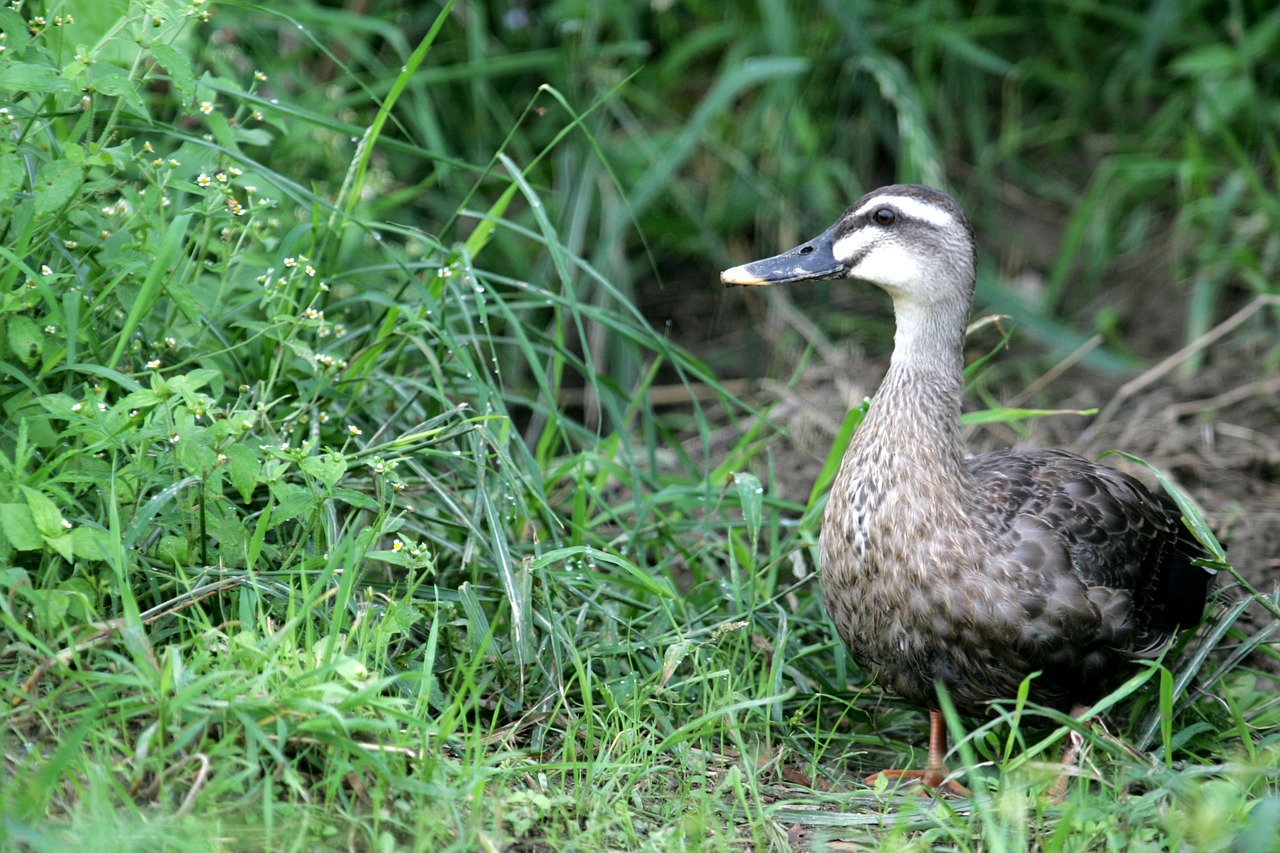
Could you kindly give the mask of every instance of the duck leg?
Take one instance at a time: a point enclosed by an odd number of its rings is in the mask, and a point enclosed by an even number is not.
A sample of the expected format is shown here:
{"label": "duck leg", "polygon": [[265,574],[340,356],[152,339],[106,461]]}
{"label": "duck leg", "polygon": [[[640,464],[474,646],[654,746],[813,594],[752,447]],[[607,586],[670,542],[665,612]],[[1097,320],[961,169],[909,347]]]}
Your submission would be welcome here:
{"label": "duck leg", "polygon": [[[1064,801],[1069,781],[1078,767],[1080,758],[1085,748],[1085,740],[1083,734],[1074,730],[1069,733],[1062,759],[1063,771],[1055,780],[1048,792],[1050,803],[1060,803]],[[1070,711],[1070,716],[1079,719],[1091,710],[1091,706],[1081,705],[1074,705]],[[1085,727],[1091,727],[1091,722],[1086,722]]]}
{"label": "duck leg", "polygon": [[885,770],[871,775],[864,780],[865,784],[874,785],[877,778],[882,777],[888,780],[919,779],[924,786],[958,797],[967,797],[971,795],[971,791],[954,780],[948,780],[949,770],[945,763],[945,755],[947,751],[947,732],[945,719],[941,711],[929,710],[930,725],[927,766],[925,770],[913,770],[905,769]]}

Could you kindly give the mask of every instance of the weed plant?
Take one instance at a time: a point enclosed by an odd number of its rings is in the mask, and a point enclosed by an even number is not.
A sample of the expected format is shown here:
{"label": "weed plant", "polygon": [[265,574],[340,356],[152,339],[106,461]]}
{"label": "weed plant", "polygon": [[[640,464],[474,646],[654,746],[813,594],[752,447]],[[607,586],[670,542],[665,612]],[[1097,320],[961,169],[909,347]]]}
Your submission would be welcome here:
{"label": "weed plant", "polygon": [[[656,277],[674,289],[713,287],[714,272],[747,242],[788,246],[882,172],[940,183],[955,159],[972,163],[971,185],[984,186],[1062,159],[1069,135],[1134,124],[1128,101],[1196,112],[1157,170],[1123,169],[1124,194],[1054,181],[1054,196],[1078,210],[1051,296],[1031,325],[1047,340],[1080,332],[1047,309],[1087,297],[1059,287],[1095,245],[1097,217],[1173,208],[1143,181],[1178,176],[1180,236],[1212,229],[1233,248],[1230,274],[1197,249],[1178,256],[1196,276],[1194,307],[1208,319],[1240,286],[1274,293],[1273,110],[1267,54],[1280,15],[1232,7],[1220,51],[1190,46],[1216,23],[1205,8],[1176,21],[1064,4],[1079,30],[1109,29],[1110,84],[1095,88],[1083,53],[1016,3],[967,17],[950,3],[826,5],[812,19],[777,1],[713,12],[701,4],[377,5],[366,14],[305,2],[274,10],[199,0],[123,0],[113,4],[13,2],[0,11],[0,666],[4,698],[0,825],[7,849],[764,850],[842,838],[887,849],[1271,849],[1279,827],[1280,704],[1249,664],[1273,634],[1245,637],[1234,624],[1248,603],[1277,610],[1276,594],[1245,587],[1216,608],[1197,642],[1144,669],[1109,701],[1118,736],[1013,701],[990,721],[952,721],[977,794],[964,804],[863,789],[849,779],[867,767],[913,759],[921,716],[863,681],[831,631],[814,594],[813,547],[823,496],[800,506],[776,495],[763,418],[643,312]],[[1092,743],[1092,758],[1063,805],[1046,800],[1056,750],[1070,730]],[[991,113],[993,85],[1036,92],[1030,115]],[[1068,90],[1092,98],[1059,111]]]}

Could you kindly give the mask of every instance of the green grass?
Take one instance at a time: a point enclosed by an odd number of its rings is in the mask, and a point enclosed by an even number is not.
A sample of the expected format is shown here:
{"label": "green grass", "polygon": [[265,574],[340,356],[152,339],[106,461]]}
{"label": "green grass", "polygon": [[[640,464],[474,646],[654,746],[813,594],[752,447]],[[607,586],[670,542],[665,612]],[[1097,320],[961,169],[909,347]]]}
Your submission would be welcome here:
{"label": "green grass", "polygon": [[[1000,186],[1029,186],[1064,211],[1068,232],[1041,305],[1015,300],[988,270],[981,294],[1054,353],[1109,325],[1077,309],[1095,304],[1110,263],[1172,234],[1193,336],[1245,298],[1275,292],[1275,79],[1266,59],[1280,29],[1277,12],[1152,9],[1146,18],[1069,1],[1054,8],[1063,30],[1011,2],[967,16],[945,1],[798,16],[790,6],[567,4],[506,21],[507,6],[374,4],[367,15],[300,2],[279,13],[244,4],[118,1],[0,8],[0,408],[0,661],[5,770],[0,776],[3,846],[20,849],[786,850],[789,830],[883,849],[1269,850],[1280,822],[1280,705],[1255,663],[1276,653],[1273,632],[1246,636],[1236,623],[1248,602],[1276,614],[1280,599],[1236,576],[1200,635],[1118,691],[1104,728],[1012,703],[991,721],[957,721],[955,765],[971,768],[972,802],[951,803],[854,785],[869,768],[922,759],[923,714],[866,684],[837,641],[814,594],[818,493],[805,506],[780,498],[761,412],[729,392],[725,378],[761,370],[759,349],[690,352],[722,265],[814,233],[864,187],[893,178],[950,183],[986,234]],[[1092,744],[1085,777],[1059,806],[1043,797],[1070,729]],[[818,288],[797,298],[832,336],[855,324]],[[674,296],[704,312],[668,331],[658,305]],[[1095,365],[1118,370],[1133,360],[1109,339]],[[1240,335],[1273,335],[1275,317],[1260,311]],[[1079,167],[1080,144],[1105,132],[1110,142]]]}

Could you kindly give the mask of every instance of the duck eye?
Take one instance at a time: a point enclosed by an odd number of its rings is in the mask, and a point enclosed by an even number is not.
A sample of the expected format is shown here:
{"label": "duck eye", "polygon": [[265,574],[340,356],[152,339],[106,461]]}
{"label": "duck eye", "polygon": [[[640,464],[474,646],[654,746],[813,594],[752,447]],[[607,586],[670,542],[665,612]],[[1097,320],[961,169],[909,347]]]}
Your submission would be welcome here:
{"label": "duck eye", "polygon": [[896,212],[891,208],[883,207],[876,210],[872,216],[876,223],[882,225],[888,225],[893,224],[896,220]]}

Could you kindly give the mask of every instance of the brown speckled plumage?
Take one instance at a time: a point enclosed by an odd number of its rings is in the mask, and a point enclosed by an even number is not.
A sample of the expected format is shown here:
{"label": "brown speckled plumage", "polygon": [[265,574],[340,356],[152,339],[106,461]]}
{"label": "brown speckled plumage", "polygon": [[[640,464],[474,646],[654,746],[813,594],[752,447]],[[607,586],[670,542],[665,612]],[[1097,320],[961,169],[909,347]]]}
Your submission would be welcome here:
{"label": "brown speckled plumage", "polygon": [[966,218],[949,195],[924,187],[901,185],[874,191],[855,204],[825,234],[783,255],[728,270],[721,277],[731,285],[846,277],[876,283],[893,297],[897,326],[892,364],[850,446],[831,490],[820,539],[822,593],[830,616],[853,656],[887,688],[924,707],[937,708],[936,683],[941,683],[961,712],[983,714],[991,700],[1016,697],[1020,682],[1033,672],[1032,701],[1065,710],[1092,703],[1131,672],[1132,659],[1157,654],[1180,627],[1193,627],[1203,610],[1210,574],[1190,564],[1201,552],[1171,500],[1118,471],[1064,451],[996,452],[965,459],[959,430],[964,338],[975,282],[974,242]]}

